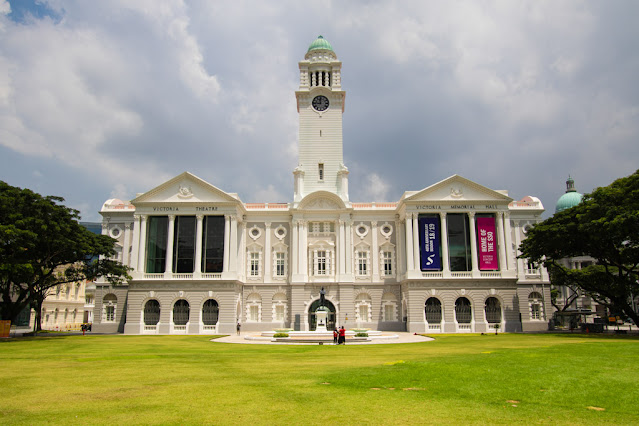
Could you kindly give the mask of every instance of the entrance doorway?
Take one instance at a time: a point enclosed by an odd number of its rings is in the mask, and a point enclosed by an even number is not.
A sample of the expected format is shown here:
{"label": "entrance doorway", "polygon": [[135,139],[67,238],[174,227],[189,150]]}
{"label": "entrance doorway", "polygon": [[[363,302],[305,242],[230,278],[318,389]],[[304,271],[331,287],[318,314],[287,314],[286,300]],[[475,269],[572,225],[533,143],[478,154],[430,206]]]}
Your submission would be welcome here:
{"label": "entrance doorway", "polygon": [[[318,299],[313,302],[310,307],[308,316],[309,330],[311,331],[315,331],[317,326],[317,320],[315,312],[320,306],[320,300]],[[336,321],[336,310],[333,304],[329,301],[325,301],[325,305],[329,310],[327,317],[327,329],[332,331],[335,327]]]}

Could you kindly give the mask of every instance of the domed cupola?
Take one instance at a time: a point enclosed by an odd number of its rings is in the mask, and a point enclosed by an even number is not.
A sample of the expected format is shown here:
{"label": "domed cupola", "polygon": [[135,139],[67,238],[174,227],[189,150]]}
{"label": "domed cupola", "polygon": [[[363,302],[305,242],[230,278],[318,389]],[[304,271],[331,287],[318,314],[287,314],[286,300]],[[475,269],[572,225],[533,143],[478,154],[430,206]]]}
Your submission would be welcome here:
{"label": "domed cupola", "polygon": [[322,35],[319,35],[317,39],[312,42],[307,51],[307,53],[313,50],[328,50],[333,51],[333,49],[330,43],[325,39],[324,39]]}
{"label": "domed cupola", "polygon": [[582,201],[583,195],[577,192],[574,185],[574,181],[570,176],[566,182],[566,193],[561,196],[558,200],[556,206],[555,213],[571,208],[577,205]]}

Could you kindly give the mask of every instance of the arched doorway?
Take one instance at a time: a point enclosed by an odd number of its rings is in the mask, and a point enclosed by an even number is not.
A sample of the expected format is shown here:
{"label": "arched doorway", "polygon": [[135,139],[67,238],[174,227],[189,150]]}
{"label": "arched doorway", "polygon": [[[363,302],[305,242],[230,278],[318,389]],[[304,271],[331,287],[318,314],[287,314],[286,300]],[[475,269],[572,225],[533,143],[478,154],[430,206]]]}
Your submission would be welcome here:
{"label": "arched doorway", "polygon": [[[315,312],[320,306],[320,300],[318,299],[311,304],[308,313],[309,331],[316,331],[317,321]],[[327,329],[332,331],[336,324],[336,310],[334,306],[330,301],[326,300],[325,305],[329,310],[327,318]]]}

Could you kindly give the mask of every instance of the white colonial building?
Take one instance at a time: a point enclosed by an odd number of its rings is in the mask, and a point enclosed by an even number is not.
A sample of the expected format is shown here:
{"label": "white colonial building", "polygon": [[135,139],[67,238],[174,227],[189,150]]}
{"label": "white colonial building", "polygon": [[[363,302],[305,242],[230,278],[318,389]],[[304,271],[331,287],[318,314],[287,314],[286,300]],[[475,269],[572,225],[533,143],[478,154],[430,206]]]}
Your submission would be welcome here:
{"label": "white colonial building", "polygon": [[341,64],[329,43],[321,36],[312,43],[300,64],[300,85],[296,93],[299,116],[299,166],[293,171],[295,188],[292,203],[243,203],[236,193],[228,193],[186,172],[127,202],[111,198],[101,208],[103,232],[117,239],[118,259],[133,269],[132,278],[126,285],[114,287],[103,281],[95,284],[94,331],[149,334],[162,333],[233,333],[239,321],[244,332],[282,328],[309,330],[315,329],[315,312],[320,302],[320,292],[324,287],[329,325],[415,332],[486,332],[498,325],[504,332],[546,330],[550,295],[546,271],[517,258],[517,249],[529,226],[539,221],[544,208],[534,196],[515,202],[504,191],[493,190],[456,175],[416,191],[406,191],[398,202],[350,202],[348,190],[348,170],[343,161],[342,119],[345,95],[341,85]]}

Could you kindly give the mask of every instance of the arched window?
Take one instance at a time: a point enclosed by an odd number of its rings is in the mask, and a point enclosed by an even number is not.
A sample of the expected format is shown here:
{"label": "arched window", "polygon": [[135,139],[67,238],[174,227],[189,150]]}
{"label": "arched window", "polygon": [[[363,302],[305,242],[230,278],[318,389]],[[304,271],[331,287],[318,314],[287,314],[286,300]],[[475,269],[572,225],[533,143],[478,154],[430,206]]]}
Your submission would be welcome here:
{"label": "arched window", "polygon": [[117,303],[117,298],[114,294],[110,293],[103,297],[103,322],[115,322]]}
{"label": "arched window", "polygon": [[455,305],[455,310],[456,320],[458,324],[470,324],[472,320],[472,310],[470,301],[466,297],[461,297],[456,300]]}
{"label": "arched window", "polygon": [[158,324],[160,317],[160,303],[156,300],[150,300],[145,303],[144,309],[144,324],[146,325],[153,326]]}
{"label": "arched window", "polygon": [[537,292],[531,292],[528,297],[529,308],[530,318],[532,320],[544,320],[544,315],[542,295]]}
{"label": "arched window", "polygon": [[190,307],[189,303],[185,299],[181,299],[176,301],[173,307],[173,321],[174,325],[185,325],[189,322]]}
{"label": "arched window", "polygon": [[217,301],[213,299],[208,299],[204,304],[202,310],[202,320],[204,325],[216,325],[218,321],[219,315],[219,306]]}
{"label": "arched window", "polygon": [[490,324],[494,324],[501,323],[502,316],[500,303],[498,299],[494,297],[490,297],[486,299],[485,306],[485,313],[486,321]]}
{"label": "arched window", "polygon": [[430,297],[425,304],[425,317],[426,321],[430,324],[437,323],[441,323],[442,317],[442,313],[441,304],[440,300],[434,297]]}

